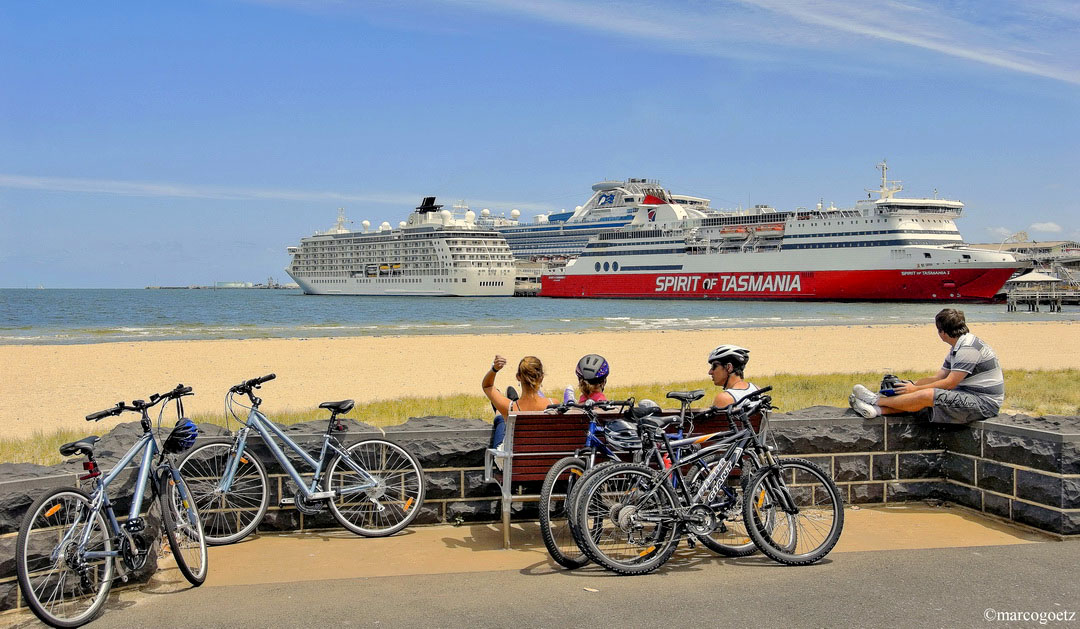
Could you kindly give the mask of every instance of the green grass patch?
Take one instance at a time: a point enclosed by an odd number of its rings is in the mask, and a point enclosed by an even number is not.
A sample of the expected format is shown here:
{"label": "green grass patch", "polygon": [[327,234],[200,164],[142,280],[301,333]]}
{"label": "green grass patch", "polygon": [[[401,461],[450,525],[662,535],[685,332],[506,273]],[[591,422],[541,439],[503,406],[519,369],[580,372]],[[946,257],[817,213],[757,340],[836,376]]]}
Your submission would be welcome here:
{"label": "green grass patch", "polygon": [[[1004,411],[1036,415],[1080,415],[1080,369],[1046,371],[1010,370],[1005,372],[1006,396]],[[381,427],[392,426],[405,422],[408,418],[432,415],[482,419],[490,422],[493,414],[487,399],[481,395],[460,394],[440,397],[412,397],[358,404],[347,417]],[[763,378],[750,378],[759,386],[772,385],[774,402],[782,412],[820,405],[846,407],[852,384],[859,382],[873,389],[880,382],[881,374],[857,373],[852,374],[797,375],[781,374]],[[27,462],[49,465],[62,461],[57,449],[62,444],[86,436],[86,432],[69,430],[50,434],[40,433],[29,439],[0,439],[0,462]],[[708,379],[630,387],[612,386],[607,392],[609,399],[623,399],[632,396],[639,400],[648,398],[666,407],[676,405],[665,397],[668,391],[704,388],[708,393],[703,403],[708,403],[716,390]],[[327,418],[327,411],[316,408],[307,411],[274,415],[271,408],[265,408],[272,420],[286,425]],[[224,415],[196,415],[191,418],[198,423],[226,424]],[[904,378],[920,378],[924,373],[903,372],[895,374]]]}

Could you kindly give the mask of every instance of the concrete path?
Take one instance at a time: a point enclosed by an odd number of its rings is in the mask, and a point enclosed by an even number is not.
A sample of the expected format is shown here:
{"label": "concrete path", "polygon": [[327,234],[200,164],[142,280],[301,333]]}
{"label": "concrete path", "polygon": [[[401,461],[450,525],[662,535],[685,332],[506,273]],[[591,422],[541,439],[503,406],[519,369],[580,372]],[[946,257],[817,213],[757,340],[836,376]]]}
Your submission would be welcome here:
{"label": "concrete path", "polygon": [[[500,550],[501,534],[493,525],[420,527],[387,539],[363,539],[337,530],[311,534],[265,535],[211,551],[210,577],[202,588],[190,589],[176,570],[161,572],[148,588],[116,594],[95,627],[169,626],[226,627],[392,626],[472,627],[655,626],[673,623],[748,626],[1010,626],[1004,622],[984,620],[987,612],[1080,612],[1080,587],[1074,573],[1080,562],[1080,543],[1053,541],[961,509],[903,506],[847,511],[843,538],[833,553],[817,566],[785,568],[759,555],[738,560],[718,557],[704,549],[683,549],[655,575],[622,578],[595,567],[564,571],[549,560],[534,523],[514,527],[515,550]],[[21,627],[35,624],[21,615],[0,618]]]}

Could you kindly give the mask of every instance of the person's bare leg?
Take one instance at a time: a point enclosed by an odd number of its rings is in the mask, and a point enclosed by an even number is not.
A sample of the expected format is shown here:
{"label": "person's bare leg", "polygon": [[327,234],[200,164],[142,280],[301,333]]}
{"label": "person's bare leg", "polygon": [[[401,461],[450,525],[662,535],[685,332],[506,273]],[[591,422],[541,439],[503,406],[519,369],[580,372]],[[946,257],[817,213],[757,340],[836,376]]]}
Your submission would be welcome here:
{"label": "person's bare leg", "polygon": [[933,406],[934,398],[934,389],[924,389],[912,393],[902,394],[890,397],[881,396],[876,404],[881,408],[883,414],[894,414],[904,412],[912,412]]}

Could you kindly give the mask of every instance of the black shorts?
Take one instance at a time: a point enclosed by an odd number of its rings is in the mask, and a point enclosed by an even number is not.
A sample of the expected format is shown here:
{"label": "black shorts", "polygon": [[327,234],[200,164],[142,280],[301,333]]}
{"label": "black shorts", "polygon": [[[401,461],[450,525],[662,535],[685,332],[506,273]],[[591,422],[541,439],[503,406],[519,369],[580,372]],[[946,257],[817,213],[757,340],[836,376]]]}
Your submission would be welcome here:
{"label": "black shorts", "polygon": [[935,423],[966,424],[995,416],[998,412],[998,408],[981,397],[971,393],[942,389],[934,389],[934,401],[931,421]]}

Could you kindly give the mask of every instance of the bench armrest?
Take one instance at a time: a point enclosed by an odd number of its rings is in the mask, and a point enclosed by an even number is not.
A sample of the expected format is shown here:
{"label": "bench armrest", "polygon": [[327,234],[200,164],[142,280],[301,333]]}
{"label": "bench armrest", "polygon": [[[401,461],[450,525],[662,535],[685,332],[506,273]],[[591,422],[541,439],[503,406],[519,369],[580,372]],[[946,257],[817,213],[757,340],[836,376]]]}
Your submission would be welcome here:
{"label": "bench armrest", "polygon": [[484,461],[484,482],[494,482],[502,486],[494,477],[493,473],[494,471],[493,466],[495,458],[506,459],[511,458],[511,454],[500,448],[489,448],[485,450]]}

